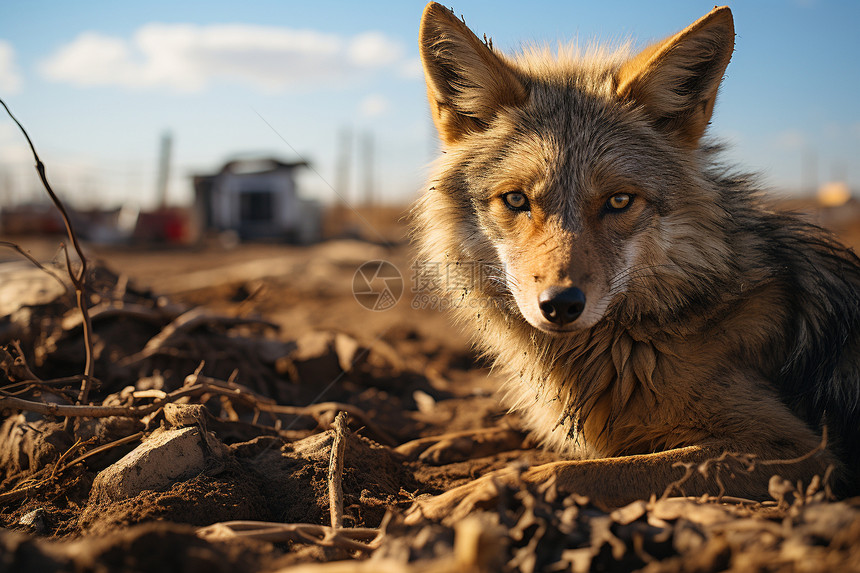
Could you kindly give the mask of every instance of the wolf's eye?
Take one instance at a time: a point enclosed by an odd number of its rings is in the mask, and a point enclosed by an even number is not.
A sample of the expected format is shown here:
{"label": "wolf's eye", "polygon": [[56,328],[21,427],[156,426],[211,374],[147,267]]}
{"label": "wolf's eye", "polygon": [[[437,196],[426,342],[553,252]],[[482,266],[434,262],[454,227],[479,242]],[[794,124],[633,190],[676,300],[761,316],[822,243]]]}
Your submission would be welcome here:
{"label": "wolf's eye", "polygon": [[527,211],[530,209],[528,200],[522,192],[515,192],[517,191],[504,194],[502,198],[506,206],[510,209],[516,211]]}
{"label": "wolf's eye", "polygon": [[611,196],[606,203],[606,209],[609,211],[623,211],[633,202],[633,195],[622,193]]}

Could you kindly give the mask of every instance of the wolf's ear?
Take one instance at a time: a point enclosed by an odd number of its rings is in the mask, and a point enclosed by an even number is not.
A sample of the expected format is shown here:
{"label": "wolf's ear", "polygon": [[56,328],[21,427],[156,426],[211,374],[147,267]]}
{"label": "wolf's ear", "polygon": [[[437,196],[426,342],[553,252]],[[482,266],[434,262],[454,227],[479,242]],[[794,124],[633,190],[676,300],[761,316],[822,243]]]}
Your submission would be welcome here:
{"label": "wolf's ear", "polygon": [[480,40],[448,9],[432,1],[425,8],[420,26],[419,45],[432,115],[441,139],[447,144],[453,144],[468,133],[484,130],[503,106],[516,106],[522,104],[527,96],[527,90],[517,78],[509,65]]}
{"label": "wolf's ear", "polygon": [[658,127],[677,136],[683,145],[695,148],[704,132],[711,117],[718,89],[734,48],[734,28],[732,15],[729,7],[718,7],[677,34],[647,48],[623,65],[616,76],[617,93],[621,98],[641,104]]}

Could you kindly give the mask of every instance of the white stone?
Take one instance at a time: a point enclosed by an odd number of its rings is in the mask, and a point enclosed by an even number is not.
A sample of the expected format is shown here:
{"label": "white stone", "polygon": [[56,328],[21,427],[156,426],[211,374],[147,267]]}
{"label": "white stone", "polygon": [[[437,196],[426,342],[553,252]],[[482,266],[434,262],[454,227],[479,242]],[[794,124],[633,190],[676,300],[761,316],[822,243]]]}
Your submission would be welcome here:
{"label": "white stone", "polygon": [[207,436],[207,453],[202,445],[200,427],[194,426],[178,429],[157,430],[144,440],[139,446],[115,463],[99,473],[94,480],[90,496],[93,501],[107,500],[114,501],[130,498],[145,490],[163,490],[179,479],[192,476],[205,470],[206,455],[222,455],[223,445],[216,439]]}

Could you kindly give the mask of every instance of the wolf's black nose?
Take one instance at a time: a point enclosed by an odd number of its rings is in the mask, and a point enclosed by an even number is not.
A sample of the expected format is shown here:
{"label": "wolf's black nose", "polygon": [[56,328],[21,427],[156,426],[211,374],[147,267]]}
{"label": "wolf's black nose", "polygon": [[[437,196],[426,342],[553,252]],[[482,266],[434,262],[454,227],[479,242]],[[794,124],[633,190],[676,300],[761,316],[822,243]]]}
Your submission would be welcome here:
{"label": "wolf's black nose", "polygon": [[573,287],[566,287],[554,286],[546,289],[539,295],[539,306],[542,313],[547,320],[559,325],[564,325],[575,321],[581,314],[585,306],[586,299],[584,294],[579,288]]}

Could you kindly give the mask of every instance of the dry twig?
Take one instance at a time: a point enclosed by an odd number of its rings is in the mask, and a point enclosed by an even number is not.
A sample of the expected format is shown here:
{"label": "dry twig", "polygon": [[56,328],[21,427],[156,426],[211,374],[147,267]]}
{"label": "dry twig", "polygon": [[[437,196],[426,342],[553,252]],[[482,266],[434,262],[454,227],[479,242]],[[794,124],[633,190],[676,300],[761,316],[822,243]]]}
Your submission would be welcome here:
{"label": "dry twig", "polygon": [[[13,341],[10,346],[15,350],[15,355],[9,352],[9,346],[0,347],[0,370],[4,371],[9,379],[16,381],[0,388],[0,395],[12,395],[14,389],[24,387],[17,394],[26,392],[35,387],[47,388],[51,386],[67,384],[71,382],[81,382],[84,377],[80,375],[49,380],[43,380],[34,374],[27,364],[22,349],[17,341]],[[63,393],[66,389],[52,389],[49,391]]]}
{"label": "dry twig", "polygon": [[344,463],[345,448],[348,432],[346,420],[346,412],[341,411],[336,417],[333,424],[334,435],[332,443],[328,474],[328,485],[331,523],[332,529],[338,529],[342,527],[343,517],[343,499],[342,478]]}
{"label": "dry twig", "polygon": [[[63,460],[71,455],[71,453],[84,444],[79,440],[61,456],[59,460],[55,463],[48,476],[33,483],[0,495],[0,506],[22,499],[35,492],[40,488],[49,483],[57,476],[72,467],[92,456],[108,450],[140,439],[144,434],[144,432],[139,432],[132,435],[99,446],[77,457],[73,460],[67,463],[60,465]],[[41,473],[47,472],[48,468],[41,469]],[[32,481],[34,477],[27,481]]]}
{"label": "dry twig", "polygon": [[289,542],[296,542],[343,549],[370,552],[376,549],[381,541],[381,529],[371,528],[334,528],[326,526],[310,524],[288,524],[252,521],[229,521],[210,525],[197,530],[197,536],[206,539],[226,539],[239,537],[276,543]]}
{"label": "dry twig", "polygon": [[63,289],[64,292],[68,292],[69,287],[55,271],[45,266],[36,259],[29,253],[23,250],[20,246],[13,242],[7,241],[0,241],[0,245],[14,250],[29,261],[40,270],[48,274],[58,282]]}
{"label": "dry twig", "polygon": [[120,446],[139,440],[144,436],[144,432],[142,431],[99,446],[82,454],[70,462],[59,468],[55,473],[59,474],[90,457]]}
{"label": "dry twig", "polygon": [[63,249],[66,256],[67,269],[76,294],[77,305],[83,318],[83,328],[86,355],[84,377],[78,399],[79,404],[86,403],[90,391],[94,365],[94,354],[92,334],[92,326],[88,311],[88,304],[86,298],[86,284],[87,261],[76,235],[72,223],[65,206],[53,190],[47,179],[45,166],[41,160],[27,131],[13,114],[4,101],[0,98],[0,103],[23,134],[30,148],[36,164],[36,169],[43,186],[62,217],[69,238],[80,261],[80,266],[76,274],[73,269],[67,249]]}
{"label": "dry twig", "polygon": [[278,414],[286,414],[306,416],[311,416],[327,430],[329,426],[321,415],[327,412],[336,411],[343,411],[352,416],[373,432],[380,441],[386,445],[396,446],[398,442],[371,420],[367,413],[354,405],[338,402],[321,402],[305,406],[292,406],[273,404],[260,404],[256,406],[262,411]]}
{"label": "dry twig", "polygon": [[[11,396],[0,395],[0,407],[34,412],[57,417],[90,417],[94,418],[115,416],[141,418],[151,414],[180,398],[208,394],[219,395],[258,411],[271,413],[313,417],[325,430],[329,427],[323,414],[334,411],[343,411],[358,420],[376,434],[379,439],[391,445],[396,444],[389,435],[371,421],[369,416],[357,406],[336,402],[326,402],[305,406],[293,406],[279,405],[272,399],[258,394],[235,382],[226,382],[200,374],[200,367],[195,372],[187,376],[183,387],[168,393],[150,390],[134,392],[133,398],[154,398],[152,403],[144,405],[120,406],[101,406],[62,404],[54,402],[38,402]],[[5,366],[14,360],[8,353],[0,354],[4,361],[0,363],[17,381],[20,374],[26,380],[39,381],[22,360],[15,361],[16,370],[12,371]]]}

